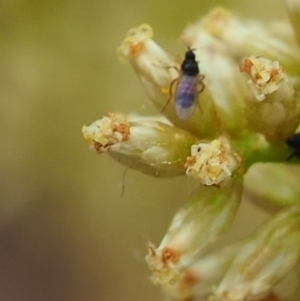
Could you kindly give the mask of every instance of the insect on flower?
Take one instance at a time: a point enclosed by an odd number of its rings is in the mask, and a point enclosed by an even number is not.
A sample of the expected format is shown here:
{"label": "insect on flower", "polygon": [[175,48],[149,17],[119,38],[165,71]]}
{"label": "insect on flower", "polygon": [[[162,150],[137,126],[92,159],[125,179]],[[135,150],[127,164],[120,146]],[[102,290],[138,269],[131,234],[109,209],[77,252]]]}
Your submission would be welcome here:
{"label": "insect on flower", "polygon": [[169,90],[169,98],[162,111],[164,111],[173,96],[172,87],[176,82],[175,96],[174,94],[175,105],[175,109],[177,114],[180,119],[185,120],[189,118],[193,114],[196,104],[198,104],[197,99],[199,94],[204,90],[205,86],[203,82],[204,76],[200,72],[196,58],[195,54],[191,48],[185,54],[185,58],[181,66],[181,68],[179,71],[175,66],[179,73],[179,77],[173,80],[170,85]]}
{"label": "insect on flower", "polygon": [[288,156],[287,160],[289,160],[293,158],[294,157],[300,158],[300,133],[296,133],[292,135],[287,139],[286,144],[292,149],[292,153]]}

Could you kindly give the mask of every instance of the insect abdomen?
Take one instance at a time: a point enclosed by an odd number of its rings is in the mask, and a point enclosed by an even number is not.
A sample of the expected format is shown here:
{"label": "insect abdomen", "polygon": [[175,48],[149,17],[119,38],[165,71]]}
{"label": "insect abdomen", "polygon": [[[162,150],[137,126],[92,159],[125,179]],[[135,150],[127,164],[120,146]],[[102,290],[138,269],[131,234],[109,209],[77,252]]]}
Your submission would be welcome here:
{"label": "insect abdomen", "polygon": [[181,75],[178,81],[178,82],[175,95],[175,105],[177,114],[179,118],[184,120],[189,118],[193,113],[195,108],[197,97],[197,89],[198,77],[185,75]]}

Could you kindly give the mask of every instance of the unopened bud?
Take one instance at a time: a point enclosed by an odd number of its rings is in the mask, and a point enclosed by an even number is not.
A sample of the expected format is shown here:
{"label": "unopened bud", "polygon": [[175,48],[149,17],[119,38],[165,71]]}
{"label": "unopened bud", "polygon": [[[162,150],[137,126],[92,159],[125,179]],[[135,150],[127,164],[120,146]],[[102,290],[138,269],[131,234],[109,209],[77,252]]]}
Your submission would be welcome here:
{"label": "unopened bud", "polygon": [[124,117],[110,114],[96,121],[89,126],[84,126],[82,130],[84,137],[95,150],[99,153],[106,152],[119,162],[129,167],[157,177],[167,177],[179,175],[185,173],[184,163],[189,153],[190,146],[198,139],[185,131],[161,122],[134,118],[133,122]]}

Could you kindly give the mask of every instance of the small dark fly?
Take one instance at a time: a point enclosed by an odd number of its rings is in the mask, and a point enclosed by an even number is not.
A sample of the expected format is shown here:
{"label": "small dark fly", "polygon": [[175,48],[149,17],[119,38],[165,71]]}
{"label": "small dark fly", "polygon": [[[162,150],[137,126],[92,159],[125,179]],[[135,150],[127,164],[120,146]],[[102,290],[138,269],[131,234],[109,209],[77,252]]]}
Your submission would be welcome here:
{"label": "small dark fly", "polygon": [[292,152],[287,159],[288,160],[292,159],[294,157],[300,158],[300,133],[296,133],[292,135],[286,140],[286,143],[290,148],[292,151]]}
{"label": "small dark fly", "polygon": [[175,82],[176,83],[175,94],[174,93],[175,109],[177,114],[179,118],[183,120],[187,120],[193,113],[197,104],[198,95],[204,90],[205,86],[203,82],[204,76],[200,74],[199,66],[196,60],[196,57],[192,49],[189,49],[185,54],[185,58],[183,62],[179,71],[179,77],[172,81],[169,88],[169,98],[166,104],[163,109],[163,112],[173,96],[172,88]]}

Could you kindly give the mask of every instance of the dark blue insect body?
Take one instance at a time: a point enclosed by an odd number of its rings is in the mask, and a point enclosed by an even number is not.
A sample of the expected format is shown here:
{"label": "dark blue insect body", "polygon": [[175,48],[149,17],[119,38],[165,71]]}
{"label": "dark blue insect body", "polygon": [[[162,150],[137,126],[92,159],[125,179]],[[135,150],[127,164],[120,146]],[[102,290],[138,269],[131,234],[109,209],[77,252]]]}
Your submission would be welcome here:
{"label": "dark blue insect body", "polygon": [[173,81],[170,86],[169,91],[170,97],[166,105],[167,105],[172,97],[172,87],[175,82],[177,83],[174,97],[176,113],[180,119],[185,120],[189,118],[193,113],[195,109],[197,102],[199,93],[202,92],[205,87],[204,83],[202,81],[204,78],[204,76],[200,74],[200,72],[194,51],[190,49],[185,53],[185,58],[183,62],[179,71],[180,74],[178,78]]}
{"label": "dark blue insect body", "polygon": [[193,114],[196,104],[198,93],[198,77],[181,74],[178,80],[175,93],[175,106],[176,112],[179,118],[183,120],[187,119]]}
{"label": "dark blue insect body", "polygon": [[295,133],[288,138],[286,142],[289,147],[291,148],[292,152],[287,159],[288,160],[292,159],[294,157],[300,158],[300,133]]}

